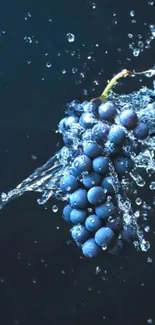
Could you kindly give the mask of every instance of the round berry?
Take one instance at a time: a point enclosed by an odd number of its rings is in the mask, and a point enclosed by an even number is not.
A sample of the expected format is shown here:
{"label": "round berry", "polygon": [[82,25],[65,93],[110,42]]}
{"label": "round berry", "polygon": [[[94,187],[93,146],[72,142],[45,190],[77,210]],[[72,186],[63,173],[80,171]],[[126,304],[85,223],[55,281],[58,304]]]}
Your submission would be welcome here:
{"label": "round berry", "polygon": [[115,186],[113,177],[109,176],[105,177],[104,177],[102,181],[101,185],[107,192],[105,193],[110,194],[114,194],[115,192]]}
{"label": "round berry", "polygon": [[114,162],[114,166],[117,174],[121,176],[123,176],[129,173],[133,168],[133,162],[130,158],[124,157],[121,157],[117,158]]}
{"label": "round berry", "polygon": [[66,205],[63,210],[62,215],[63,219],[68,222],[70,221],[70,214],[73,209],[72,209],[70,205]]}
{"label": "round berry", "polygon": [[77,242],[82,244],[83,243],[90,237],[90,234],[85,227],[85,226],[78,224],[80,225],[76,225],[70,230],[72,238]]}
{"label": "round berry", "polygon": [[114,244],[115,240],[115,235],[112,229],[111,229],[107,227],[103,227],[99,229],[95,234],[95,241],[97,244],[98,245],[104,250],[105,250],[110,247],[110,246]]}
{"label": "round berry", "polygon": [[62,177],[60,181],[60,189],[64,192],[71,193],[77,189],[78,187],[78,183],[77,178],[72,175],[67,175],[63,177]]}
{"label": "round berry", "polygon": [[109,101],[107,101],[107,102],[100,105],[98,109],[99,115],[100,118],[104,120],[111,121],[109,122],[113,121],[113,119],[116,114],[117,110],[116,106],[113,102]]}
{"label": "round berry", "polygon": [[142,123],[142,122],[137,125],[137,126],[133,131],[134,136],[138,139],[142,140],[146,139],[149,134],[149,130],[148,126],[144,123]]}
{"label": "round berry", "polygon": [[99,185],[101,181],[101,176],[98,174],[94,172],[89,173],[91,174],[85,175],[84,175],[82,179],[82,184],[83,182],[84,186],[90,189],[91,187]]}
{"label": "round berry", "polygon": [[97,144],[95,141],[85,141],[83,144],[83,150],[84,154],[91,158],[94,158],[100,155],[101,155],[102,150]]}
{"label": "round berry", "polygon": [[83,189],[79,189],[77,190],[70,195],[70,204],[72,208],[80,209],[84,209],[87,208],[88,204],[87,195],[87,191]]}
{"label": "round berry", "polygon": [[122,127],[118,125],[114,125],[110,130],[108,135],[108,139],[113,143],[116,144],[122,144],[124,142],[126,135],[125,129]]}
{"label": "round berry", "polygon": [[91,189],[89,189],[87,197],[88,197],[88,201],[92,204],[94,205],[98,205],[104,202],[106,197],[106,195],[102,187],[96,186],[92,187]]}
{"label": "round berry", "polygon": [[130,109],[124,109],[126,110],[122,111],[119,117],[120,124],[124,126],[125,127],[130,130],[130,129],[134,129],[136,127],[138,120],[137,114],[132,110]]}
{"label": "round berry", "polygon": [[85,210],[77,209],[73,209],[70,214],[70,218],[71,222],[75,224],[82,223],[84,222],[87,216],[87,211]]}
{"label": "round berry", "polygon": [[85,242],[84,243],[82,246],[82,251],[84,256],[88,258],[94,258],[98,256],[100,256],[98,255],[102,252],[101,251],[100,247],[96,244],[94,239],[92,238],[89,239]]}
{"label": "round berry", "polygon": [[106,174],[108,172],[109,168],[109,159],[106,157],[100,156],[94,159],[92,164],[93,170],[97,173],[102,174]]}
{"label": "round berry", "polygon": [[117,210],[115,205],[110,201],[108,203],[108,201],[96,207],[95,210],[96,215],[101,219],[105,220],[109,218],[110,216],[114,216],[116,214]]}
{"label": "round berry", "polygon": [[100,122],[99,122],[93,127],[92,131],[92,135],[95,140],[98,144],[103,145],[107,137],[109,130],[109,126],[107,124]]}
{"label": "round berry", "polygon": [[72,165],[72,174],[75,176],[79,176],[81,173],[86,172],[90,172],[92,168],[92,164],[91,160],[88,156],[84,155],[81,155],[77,156],[74,160],[73,164]]}
{"label": "round berry", "polygon": [[85,225],[87,230],[93,232],[97,231],[102,225],[102,222],[101,221],[96,214],[91,214],[93,215],[88,216],[85,221]]}
{"label": "round berry", "polygon": [[97,121],[96,122],[95,115],[92,113],[83,113],[80,118],[79,123],[84,129],[90,129],[95,125]]}

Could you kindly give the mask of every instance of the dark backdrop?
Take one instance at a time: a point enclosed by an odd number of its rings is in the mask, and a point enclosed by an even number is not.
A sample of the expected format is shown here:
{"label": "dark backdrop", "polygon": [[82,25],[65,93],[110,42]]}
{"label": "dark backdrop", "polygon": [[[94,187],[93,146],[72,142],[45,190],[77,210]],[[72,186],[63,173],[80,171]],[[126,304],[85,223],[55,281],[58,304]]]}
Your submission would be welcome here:
{"label": "dark backdrop", "polygon": [[[147,39],[149,31],[148,24],[154,24],[155,6],[147,3],[150,1],[96,0],[96,8],[92,9],[92,1],[88,0],[26,1],[6,0],[1,2],[0,19],[0,162],[0,191],[7,191],[14,187],[37,167],[43,164],[56,150],[56,144],[60,140],[54,131],[58,122],[63,116],[66,103],[73,99],[85,100],[84,89],[88,90],[88,99],[99,95],[108,79],[123,68],[141,70],[152,67],[154,63],[155,41],[136,58],[128,45],[133,41],[137,44],[139,33],[143,36],[144,44]],[[30,193],[9,204],[0,214],[0,325],[18,324],[23,325],[95,324],[116,325],[142,325],[155,320],[154,302],[155,298],[155,274],[153,234],[151,240],[151,249],[146,253],[137,253],[133,248],[128,248],[117,258],[109,256],[95,261],[84,260],[75,245],[70,243],[68,227],[61,218],[62,203],[51,201],[45,206],[39,206],[36,201],[39,195]],[[140,83],[134,79],[119,85],[115,90],[129,92],[143,85],[152,86],[152,80],[144,80]],[[75,41],[70,44],[65,36],[69,32],[75,34]],[[52,213],[52,207],[56,203],[59,208],[57,213]],[[130,16],[130,10],[135,10],[135,17]],[[101,271],[96,275],[96,266],[101,267]],[[152,263],[147,263],[147,257],[152,257]],[[129,32],[134,35],[132,41],[128,36]],[[51,68],[46,67],[46,63],[52,63]],[[38,156],[36,160],[32,159],[32,155]],[[71,72],[73,68],[77,69],[76,73]],[[152,219],[152,230],[155,225]],[[134,18],[137,23],[131,23]],[[145,200],[148,194],[146,189]]]}

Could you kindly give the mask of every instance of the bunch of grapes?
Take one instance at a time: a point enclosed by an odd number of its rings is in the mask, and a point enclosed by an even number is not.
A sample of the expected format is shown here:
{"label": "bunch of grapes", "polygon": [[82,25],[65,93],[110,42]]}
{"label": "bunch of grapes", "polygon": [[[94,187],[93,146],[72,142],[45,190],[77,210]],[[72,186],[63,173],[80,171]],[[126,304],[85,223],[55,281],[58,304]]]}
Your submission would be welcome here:
{"label": "bunch of grapes", "polygon": [[136,238],[136,233],[134,228],[131,224],[125,225],[123,220],[122,213],[118,206],[117,195],[121,194],[122,188],[121,182],[131,173],[134,168],[134,161],[133,157],[140,153],[143,142],[149,134],[149,130],[147,125],[140,121],[135,111],[126,107],[122,109],[117,106],[115,102],[108,100],[102,101],[100,97],[89,102],[87,101],[81,103],[77,101],[73,101],[68,105],[67,116],[59,122],[58,131],[62,133],[64,145],[71,149],[72,153],[72,158],[66,171],[60,181],[59,188],[66,197],[67,203],[63,210],[63,218],[68,222],[72,224],[70,231],[72,238],[81,249],[84,256],[91,258],[96,257],[104,251],[107,251],[112,254],[117,254],[122,247],[124,242],[133,242]]}

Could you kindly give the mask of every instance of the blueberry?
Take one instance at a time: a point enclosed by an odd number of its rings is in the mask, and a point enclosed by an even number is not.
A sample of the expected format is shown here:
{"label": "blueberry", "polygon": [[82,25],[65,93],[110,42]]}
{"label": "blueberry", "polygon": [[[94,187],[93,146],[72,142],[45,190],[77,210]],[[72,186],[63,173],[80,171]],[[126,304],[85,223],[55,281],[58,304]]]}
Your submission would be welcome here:
{"label": "blueberry", "polygon": [[63,177],[62,177],[60,181],[60,189],[64,192],[71,193],[77,189],[79,187],[78,184],[77,178],[72,175],[67,175]]}
{"label": "blueberry", "polygon": [[62,216],[65,221],[69,222],[70,220],[70,214],[73,209],[72,208],[70,205],[66,205],[63,210]]}
{"label": "blueberry", "polygon": [[102,181],[101,185],[106,191],[107,189],[107,194],[114,194],[115,192],[115,186],[113,177],[109,176],[105,177],[104,177]]}
{"label": "blueberry", "polygon": [[149,130],[148,126],[144,123],[140,122],[142,123],[139,123],[133,131],[134,136],[138,139],[143,140],[149,135]]}
{"label": "blueberry", "polygon": [[72,208],[81,209],[86,209],[88,205],[87,195],[87,191],[83,189],[79,189],[77,190],[70,195],[70,204]]}
{"label": "blueberry", "polygon": [[92,132],[93,138],[95,139],[98,144],[103,145],[105,141],[107,138],[107,137],[109,130],[109,126],[107,124],[100,122],[99,122],[93,127]]}
{"label": "blueberry", "polygon": [[100,184],[101,180],[101,176],[98,174],[94,172],[89,173],[91,174],[85,175],[84,175],[82,179],[82,183],[83,183],[85,187],[90,188],[94,186],[96,186]]}
{"label": "blueberry", "polygon": [[91,160],[88,156],[84,155],[81,155],[77,156],[74,160],[73,164],[72,165],[72,174],[75,176],[79,176],[81,173],[86,172],[90,172],[92,168],[92,164]]}
{"label": "blueberry", "polygon": [[133,168],[133,162],[130,158],[124,157],[121,157],[117,158],[114,162],[114,166],[117,174],[121,176],[123,176],[129,173]]}
{"label": "blueberry", "polygon": [[82,251],[84,256],[88,258],[94,258],[98,256],[100,256],[98,255],[102,252],[99,246],[96,244],[94,239],[92,238],[89,239],[85,242],[84,243],[82,246]]}
{"label": "blueberry", "polygon": [[109,168],[109,159],[106,157],[100,156],[96,158],[93,161],[92,166],[94,171],[100,174],[106,174],[108,172]]}
{"label": "blueberry", "polygon": [[100,205],[95,208],[95,212],[98,217],[104,220],[108,219],[110,216],[114,216],[115,215],[117,211],[116,206],[112,203],[114,202],[109,201],[108,203],[108,201]]}
{"label": "blueberry", "polygon": [[88,157],[93,158],[97,157],[97,156],[101,155],[102,151],[103,150],[99,147],[95,141],[87,141],[83,142],[83,149],[84,155],[85,153]]}
{"label": "blueberry", "polygon": [[104,120],[111,121],[109,122],[113,121],[113,119],[117,112],[117,110],[116,106],[113,102],[107,101],[107,102],[100,105],[98,109],[99,117]]}
{"label": "blueberry", "polygon": [[110,247],[115,243],[115,235],[112,229],[111,229],[107,227],[103,227],[99,229],[95,234],[95,241],[97,244],[98,245],[104,250],[105,250]]}
{"label": "blueberry", "polygon": [[137,124],[138,120],[137,114],[132,110],[130,109],[124,109],[126,110],[122,111],[119,117],[120,124],[124,126],[125,127],[130,130],[135,128]]}
{"label": "blueberry", "polygon": [[87,211],[85,210],[77,209],[73,209],[70,214],[70,218],[71,222],[75,224],[82,223],[84,222],[87,216]]}
{"label": "blueberry", "polygon": [[108,138],[112,143],[117,144],[122,144],[124,142],[126,135],[125,129],[122,127],[118,125],[113,125],[115,126],[112,126],[109,132],[108,137]]}
{"label": "blueberry", "polygon": [[76,225],[70,230],[72,238],[77,242],[82,244],[83,243],[90,237],[90,234],[85,227],[85,226],[78,224],[80,225]]}
{"label": "blueberry", "polygon": [[87,197],[88,197],[88,201],[92,204],[94,205],[98,205],[104,202],[106,197],[106,195],[102,187],[96,186],[92,187],[91,189],[89,189]]}
{"label": "blueberry", "polygon": [[91,214],[93,215],[88,216],[85,221],[85,225],[87,230],[93,232],[97,231],[102,225],[102,221],[100,220],[96,214]]}

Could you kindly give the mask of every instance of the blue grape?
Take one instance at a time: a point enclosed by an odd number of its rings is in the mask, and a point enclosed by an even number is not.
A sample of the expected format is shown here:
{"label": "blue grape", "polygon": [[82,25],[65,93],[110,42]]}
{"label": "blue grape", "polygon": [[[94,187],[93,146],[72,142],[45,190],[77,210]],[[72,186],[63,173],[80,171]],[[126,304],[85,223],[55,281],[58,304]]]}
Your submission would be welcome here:
{"label": "blue grape", "polygon": [[115,192],[115,187],[114,180],[112,176],[107,176],[103,178],[101,185],[107,192],[105,193],[110,194],[114,194]]}
{"label": "blue grape", "polygon": [[70,221],[70,214],[73,209],[72,208],[70,205],[66,205],[63,210],[63,211],[62,215],[64,220],[68,222]]}
{"label": "blue grape", "polygon": [[84,155],[85,153],[88,157],[93,158],[97,157],[97,156],[101,155],[102,151],[102,150],[97,144],[95,141],[85,141],[83,144],[83,149]]}
{"label": "blue grape", "polygon": [[85,187],[90,189],[91,187],[99,185],[101,181],[101,176],[98,174],[94,172],[89,173],[91,174],[85,175],[84,175],[82,179],[82,183],[83,183]]}
{"label": "blue grape", "polygon": [[94,232],[99,229],[102,225],[102,222],[101,221],[96,214],[91,214],[93,215],[90,215],[86,218],[85,223],[86,229],[89,231]]}
{"label": "blue grape", "polygon": [[91,129],[96,123],[95,115],[92,113],[83,113],[80,118],[79,123],[84,129]]}
{"label": "blue grape", "polygon": [[107,222],[106,221],[106,226],[112,229],[115,233],[119,233],[121,231],[122,227],[122,221],[120,217],[118,217],[114,219],[110,217],[109,218]]}
{"label": "blue grape", "polygon": [[90,158],[88,156],[84,155],[80,155],[76,157],[73,162],[72,167],[72,174],[75,176],[79,176],[81,173],[86,172],[90,172],[92,168],[92,162]]}
{"label": "blue grape", "polygon": [[123,176],[129,173],[133,168],[133,162],[130,158],[124,157],[123,156],[121,157],[116,158],[116,160],[114,162],[114,166],[117,174],[121,176]]}
{"label": "blue grape", "polygon": [[96,186],[92,187],[91,189],[89,189],[87,197],[88,197],[88,201],[92,204],[94,205],[98,205],[104,202],[106,197],[106,195],[102,187]]}
{"label": "blue grape", "polygon": [[70,230],[72,238],[78,243],[82,243],[81,244],[85,242],[90,236],[90,234],[87,230],[84,225],[76,225]]}
{"label": "blue grape", "polygon": [[95,139],[98,144],[103,145],[105,141],[107,138],[107,137],[109,130],[109,126],[107,124],[100,122],[99,122],[93,127],[92,132],[93,138]]}
{"label": "blue grape", "polygon": [[92,238],[89,239],[85,242],[84,243],[82,246],[82,252],[85,257],[90,258],[94,258],[100,255],[101,251],[102,252],[100,247],[96,244],[94,239]]}
{"label": "blue grape", "polygon": [[115,243],[115,240],[116,238],[114,233],[113,230],[107,227],[103,227],[99,229],[95,234],[95,241],[99,247],[100,246],[103,250],[105,250],[110,247]]}
{"label": "blue grape", "polygon": [[87,216],[87,211],[85,210],[77,209],[73,209],[70,214],[70,218],[71,222],[75,224],[82,223],[84,222]]}
{"label": "blue grape", "polygon": [[66,130],[69,129],[71,129],[73,126],[73,124],[78,123],[79,119],[77,116],[70,116],[66,118],[64,124]]}
{"label": "blue grape", "polygon": [[72,175],[67,175],[63,177],[62,177],[60,181],[60,189],[64,192],[71,193],[76,190],[79,186],[77,179],[77,178]]}
{"label": "blue grape", "polygon": [[102,174],[106,174],[108,172],[109,168],[109,159],[106,157],[100,156],[94,159],[92,164],[93,170],[97,173]]}
{"label": "blue grape", "polygon": [[149,134],[149,130],[148,126],[144,123],[140,122],[142,123],[139,123],[133,131],[134,136],[138,139],[142,140],[146,139]]}
{"label": "blue grape", "polygon": [[117,211],[116,206],[112,203],[114,202],[109,201],[108,203],[108,201],[96,207],[95,210],[96,215],[101,219],[105,220],[109,218],[110,216],[114,216],[115,215]]}
{"label": "blue grape", "polygon": [[109,130],[108,138],[112,143],[117,144],[122,144],[124,141],[126,136],[126,132],[125,132],[124,128],[118,125],[115,125],[111,127],[110,132]]}
{"label": "blue grape", "polygon": [[120,124],[124,126],[125,127],[130,130],[135,128],[137,124],[138,120],[137,114],[132,110],[130,109],[124,109],[126,110],[122,111],[119,117]]}
{"label": "blue grape", "polygon": [[117,110],[116,106],[113,102],[107,101],[107,102],[100,105],[98,109],[99,115],[100,118],[104,120],[106,120],[112,122],[114,118],[114,117],[116,114]]}
{"label": "blue grape", "polygon": [[70,115],[72,115],[72,114],[76,116],[80,116],[83,112],[83,108],[79,101],[75,100],[73,101],[67,105],[68,107],[67,113]]}
{"label": "blue grape", "polygon": [[88,205],[87,195],[87,191],[83,189],[79,189],[77,190],[70,195],[70,204],[72,208],[81,209],[86,209]]}

